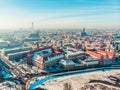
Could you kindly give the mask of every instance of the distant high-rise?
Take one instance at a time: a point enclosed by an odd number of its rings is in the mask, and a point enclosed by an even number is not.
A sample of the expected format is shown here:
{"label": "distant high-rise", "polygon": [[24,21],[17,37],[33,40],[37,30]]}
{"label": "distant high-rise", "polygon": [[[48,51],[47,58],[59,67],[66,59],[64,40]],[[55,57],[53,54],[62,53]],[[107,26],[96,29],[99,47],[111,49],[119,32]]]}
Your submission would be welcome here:
{"label": "distant high-rise", "polygon": [[83,37],[88,35],[87,34],[85,30],[85,29],[84,27],[81,33],[82,38]]}
{"label": "distant high-rise", "polygon": [[85,28],[83,28],[83,32],[85,32]]}

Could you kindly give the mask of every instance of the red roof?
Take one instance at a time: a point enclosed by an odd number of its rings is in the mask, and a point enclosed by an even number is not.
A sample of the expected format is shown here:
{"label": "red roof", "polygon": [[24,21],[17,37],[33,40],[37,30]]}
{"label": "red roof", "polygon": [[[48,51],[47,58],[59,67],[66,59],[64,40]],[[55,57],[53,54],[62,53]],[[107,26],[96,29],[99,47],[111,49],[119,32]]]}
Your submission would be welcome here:
{"label": "red roof", "polygon": [[98,44],[100,48],[101,47],[105,45],[102,44]]}
{"label": "red roof", "polygon": [[97,52],[104,55],[108,55],[110,58],[114,57],[114,53],[109,52],[101,50],[97,50]]}
{"label": "red roof", "polygon": [[39,56],[35,59],[38,60],[42,63],[44,62],[44,58],[41,56]]}
{"label": "red roof", "polygon": [[87,53],[88,54],[93,57],[96,58],[101,59],[102,57],[102,55],[91,51],[86,51]]}

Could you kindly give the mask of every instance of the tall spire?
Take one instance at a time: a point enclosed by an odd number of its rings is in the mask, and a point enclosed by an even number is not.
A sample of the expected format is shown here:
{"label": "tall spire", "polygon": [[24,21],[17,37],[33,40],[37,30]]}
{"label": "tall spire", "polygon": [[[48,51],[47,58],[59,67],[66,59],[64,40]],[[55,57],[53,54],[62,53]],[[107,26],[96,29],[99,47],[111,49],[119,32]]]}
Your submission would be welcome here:
{"label": "tall spire", "polygon": [[34,30],[34,22],[32,22],[32,30]]}

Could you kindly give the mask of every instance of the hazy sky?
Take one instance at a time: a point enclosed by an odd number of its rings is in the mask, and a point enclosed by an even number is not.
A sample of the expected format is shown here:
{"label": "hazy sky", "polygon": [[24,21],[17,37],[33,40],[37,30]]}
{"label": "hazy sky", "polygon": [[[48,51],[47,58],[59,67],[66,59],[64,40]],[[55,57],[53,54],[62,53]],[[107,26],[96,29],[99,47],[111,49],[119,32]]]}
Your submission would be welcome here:
{"label": "hazy sky", "polygon": [[91,27],[110,27],[108,28],[115,27],[119,27],[120,25],[120,0],[0,0],[0,29],[6,29],[25,28],[29,28],[31,27],[31,23],[34,22],[35,26],[35,28],[72,28]]}

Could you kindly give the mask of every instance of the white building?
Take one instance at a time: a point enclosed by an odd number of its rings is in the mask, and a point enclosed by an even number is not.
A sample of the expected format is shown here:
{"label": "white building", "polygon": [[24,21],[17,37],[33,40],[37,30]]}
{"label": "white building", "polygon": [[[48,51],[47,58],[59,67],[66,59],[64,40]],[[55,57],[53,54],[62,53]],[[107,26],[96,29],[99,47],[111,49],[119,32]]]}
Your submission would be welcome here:
{"label": "white building", "polygon": [[77,51],[65,50],[66,55],[65,53],[66,58],[71,59],[75,59],[80,57],[80,56],[85,54],[85,52],[83,51]]}
{"label": "white building", "polygon": [[7,56],[9,60],[16,60],[24,58],[28,55],[26,54],[30,51],[21,51],[23,52],[11,53],[7,55]]}
{"label": "white building", "polygon": [[45,49],[35,53],[33,57],[33,61],[35,65],[39,68],[43,69],[56,65],[63,57],[64,59],[64,55],[62,54],[57,55],[53,55],[53,52],[51,48],[47,48],[49,49]]}
{"label": "white building", "polygon": [[17,40],[13,41],[9,41],[9,43],[8,43],[10,47],[22,46],[23,45],[23,41]]}
{"label": "white building", "polygon": [[75,67],[75,63],[71,60],[64,60],[62,59],[59,63],[61,67],[65,68],[66,69],[70,69]]}
{"label": "white building", "polygon": [[18,48],[6,49],[1,51],[3,55],[7,55],[7,54],[20,52],[29,50],[33,50],[32,49],[31,47],[20,47],[22,48]]}
{"label": "white building", "polygon": [[87,66],[92,65],[98,65],[99,64],[99,60],[96,58],[87,58],[85,61]]}

